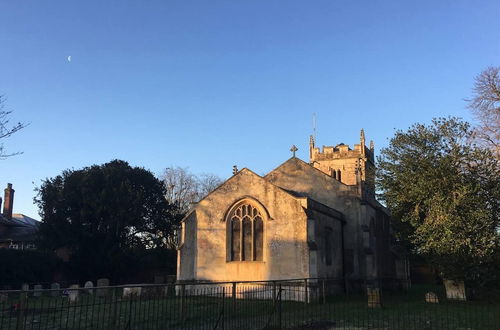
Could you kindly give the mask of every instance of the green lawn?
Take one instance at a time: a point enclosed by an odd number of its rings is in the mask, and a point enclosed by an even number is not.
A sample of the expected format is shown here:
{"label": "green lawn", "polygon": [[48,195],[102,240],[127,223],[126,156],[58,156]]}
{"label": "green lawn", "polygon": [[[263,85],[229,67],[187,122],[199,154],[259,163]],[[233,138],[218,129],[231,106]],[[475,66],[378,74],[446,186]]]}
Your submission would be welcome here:
{"label": "green lawn", "polygon": [[[189,329],[223,329],[262,329],[266,326],[270,329],[282,328],[287,329],[441,329],[500,329],[500,301],[495,299],[461,302],[452,302],[444,300],[444,293],[440,287],[423,287],[415,286],[406,293],[392,294],[386,293],[382,295],[382,308],[367,308],[366,295],[356,295],[327,297],[324,304],[318,302],[306,304],[301,302],[285,301],[275,304],[272,300],[240,299],[200,296],[206,292],[198,291],[196,295],[184,297],[183,302],[171,293],[167,296],[155,294],[127,300],[97,297],[93,295],[83,295],[76,304],[70,304],[67,297],[29,297],[23,313],[19,314],[11,307],[18,302],[18,297],[10,296],[7,302],[0,303],[0,329],[15,329],[18,321],[22,329]],[[440,298],[440,304],[424,303],[424,294],[428,291],[436,292]]]}

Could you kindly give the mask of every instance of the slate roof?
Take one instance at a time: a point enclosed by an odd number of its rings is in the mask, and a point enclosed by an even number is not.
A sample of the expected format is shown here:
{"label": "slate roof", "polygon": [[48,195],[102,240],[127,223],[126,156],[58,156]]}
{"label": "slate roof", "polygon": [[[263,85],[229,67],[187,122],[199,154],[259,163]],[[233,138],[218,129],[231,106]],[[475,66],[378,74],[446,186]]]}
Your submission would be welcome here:
{"label": "slate roof", "polygon": [[1,215],[0,216],[0,242],[13,241],[19,242],[21,241],[25,242],[34,241],[39,227],[40,222],[32,218],[22,214],[13,214],[12,219],[8,219]]}

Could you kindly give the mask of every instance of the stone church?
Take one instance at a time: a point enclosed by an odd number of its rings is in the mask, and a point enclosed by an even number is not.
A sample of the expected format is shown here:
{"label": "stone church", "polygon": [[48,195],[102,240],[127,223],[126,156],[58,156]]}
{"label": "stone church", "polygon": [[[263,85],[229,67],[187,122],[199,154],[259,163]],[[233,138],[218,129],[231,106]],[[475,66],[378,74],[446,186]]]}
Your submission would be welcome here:
{"label": "stone church", "polygon": [[295,157],[296,148],[292,146],[293,156],[263,177],[246,168],[235,172],[233,176],[196,204],[183,220],[178,251],[177,281],[257,281],[314,278],[329,278],[362,280],[403,278],[405,273],[404,262],[397,257],[391,246],[390,217],[388,210],[375,199],[374,176],[375,163],[373,142],[366,148],[364,131],[361,130],[360,143],[351,148],[346,145],[316,147],[314,137],[310,139],[308,163]]}

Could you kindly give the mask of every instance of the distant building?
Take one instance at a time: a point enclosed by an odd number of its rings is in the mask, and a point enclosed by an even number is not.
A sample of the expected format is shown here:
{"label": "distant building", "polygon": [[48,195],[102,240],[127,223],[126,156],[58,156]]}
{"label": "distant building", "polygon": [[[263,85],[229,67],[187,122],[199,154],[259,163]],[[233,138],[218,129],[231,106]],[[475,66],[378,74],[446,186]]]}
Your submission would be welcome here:
{"label": "distant building", "polygon": [[364,132],[361,131],[360,144],[356,144],[352,150],[348,145],[326,146],[321,150],[315,146],[314,137],[310,141],[309,164],[295,157],[296,146],[291,148],[294,156],[266,175],[260,176],[248,169],[235,170],[233,176],[195,205],[191,212],[183,219],[178,255],[177,280],[182,281],[259,281],[298,278],[340,278],[361,280],[380,279],[404,280],[408,277],[406,261],[395,252],[391,232],[389,211],[375,199],[374,174],[375,167],[373,142],[366,148]]}
{"label": "distant building", "polygon": [[[19,250],[30,249],[35,249],[35,240],[39,225],[39,221],[22,214],[13,214],[14,190],[11,183],[8,183],[7,188],[3,191],[5,192],[4,197],[3,211],[0,215],[0,248],[21,249]],[[3,200],[0,197],[0,208]]]}

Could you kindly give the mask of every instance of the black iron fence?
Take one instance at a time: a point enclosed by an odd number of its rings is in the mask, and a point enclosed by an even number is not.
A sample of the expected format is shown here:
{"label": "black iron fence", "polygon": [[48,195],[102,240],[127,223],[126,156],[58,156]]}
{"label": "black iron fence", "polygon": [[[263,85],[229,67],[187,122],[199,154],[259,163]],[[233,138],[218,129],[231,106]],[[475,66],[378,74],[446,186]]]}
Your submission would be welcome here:
{"label": "black iron fence", "polygon": [[26,330],[31,329],[500,329],[500,302],[496,298],[469,300],[448,300],[442,287],[414,286],[406,290],[398,290],[398,286],[388,281],[375,281],[365,282],[334,279],[301,279],[297,280],[256,282],[190,283],[151,285],[131,285],[82,288],[75,286],[63,289],[12,290],[0,291],[0,329]]}

